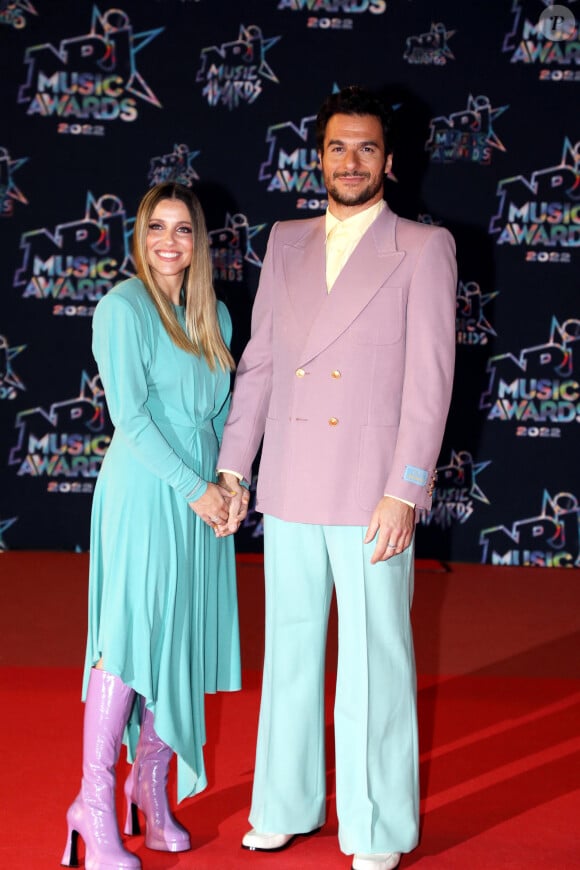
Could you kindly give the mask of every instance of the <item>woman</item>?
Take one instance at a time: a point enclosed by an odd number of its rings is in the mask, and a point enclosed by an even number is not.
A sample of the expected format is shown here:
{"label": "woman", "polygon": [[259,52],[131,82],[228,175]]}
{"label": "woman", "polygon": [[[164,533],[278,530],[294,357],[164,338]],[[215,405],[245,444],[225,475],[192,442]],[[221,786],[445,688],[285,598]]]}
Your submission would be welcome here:
{"label": "woman", "polygon": [[95,488],[91,526],[88,637],[83,688],[84,710],[83,775],[80,793],[67,812],[68,836],[62,864],[76,867],[78,834],[85,840],[87,870],[141,867],[139,859],[122,846],[115,811],[115,767],[125,729],[133,765],[125,785],[127,804],[125,833],[138,833],[137,806],[146,818],[146,847],[176,852],[190,849],[189,833],[171,816],[166,797],[167,770],[173,752],[177,753],[178,801],[202,790],[207,784],[203,763],[204,725],[204,692],[239,689],[240,670],[233,542],[227,534],[229,492],[214,483],[218,444],[227,410],[233,360],[228,349],[232,325],[226,308],[214,295],[207,231],[199,201],[190,190],[173,182],[151,188],[140,203],[135,223],[134,253],[138,277],[121,282],[97,304],[93,324],[93,349],[115,431]]}

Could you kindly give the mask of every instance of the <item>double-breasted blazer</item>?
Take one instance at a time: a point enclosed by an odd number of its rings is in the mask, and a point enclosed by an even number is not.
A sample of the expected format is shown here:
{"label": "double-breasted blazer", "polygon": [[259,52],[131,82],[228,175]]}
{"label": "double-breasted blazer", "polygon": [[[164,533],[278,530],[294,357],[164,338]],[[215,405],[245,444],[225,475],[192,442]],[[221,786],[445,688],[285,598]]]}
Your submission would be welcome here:
{"label": "double-breasted blazer", "polygon": [[367,525],[380,497],[387,494],[411,501],[420,509],[428,509],[451,396],[455,345],[456,264],[453,237],[444,229],[399,218],[387,207],[366,231],[328,294],[325,277],[325,217],[276,223],[271,232],[252,315],[252,335],[238,366],[230,413],[226,425],[217,467],[232,470],[251,480],[252,462],[264,438],[258,476],[257,509],[286,521],[322,524]]}

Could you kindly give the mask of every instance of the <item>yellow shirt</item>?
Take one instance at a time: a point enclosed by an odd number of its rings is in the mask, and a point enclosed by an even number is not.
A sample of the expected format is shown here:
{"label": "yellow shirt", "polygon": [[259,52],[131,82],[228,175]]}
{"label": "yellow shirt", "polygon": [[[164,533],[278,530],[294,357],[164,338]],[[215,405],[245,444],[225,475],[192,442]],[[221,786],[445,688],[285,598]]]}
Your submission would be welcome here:
{"label": "yellow shirt", "polygon": [[377,217],[386,207],[383,199],[368,208],[341,221],[327,209],[326,216],[326,281],[329,293],[337,277],[362,237]]}

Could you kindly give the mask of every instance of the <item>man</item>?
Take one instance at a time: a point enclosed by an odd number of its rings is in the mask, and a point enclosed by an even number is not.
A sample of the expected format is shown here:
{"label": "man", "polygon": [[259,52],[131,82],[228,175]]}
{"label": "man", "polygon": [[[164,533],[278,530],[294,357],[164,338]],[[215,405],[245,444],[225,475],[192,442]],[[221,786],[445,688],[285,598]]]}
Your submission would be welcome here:
{"label": "man", "polygon": [[[446,230],[397,218],[383,201],[384,176],[391,168],[387,110],[377,98],[361,88],[349,87],[327,99],[317,117],[317,145],[329,202],[326,216],[276,224],[272,230],[252,317],[252,335],[241,360],[218,464],[224,486],[239,493],[241,479],[250,480],[252,461],[264,436],[258,479],[258,508],[265,514],[266,648],[251,814],[252,829],[241,841],[246,848],[271,852],[288,846],[297,834],[314,833],[325,820],[324,667],[326,629],[333,582],[338,601],[339,643],[335,706],[336,792],[340,849],[353,858],[353,870],[391,870],[418,842],[418,773],[415,674],[410,618],[416,512],[430,507],[435,471],[451,395],[454,356],[456,273],[453,239]],[[239,494],[230,505],[232,521],[240,516]]]}

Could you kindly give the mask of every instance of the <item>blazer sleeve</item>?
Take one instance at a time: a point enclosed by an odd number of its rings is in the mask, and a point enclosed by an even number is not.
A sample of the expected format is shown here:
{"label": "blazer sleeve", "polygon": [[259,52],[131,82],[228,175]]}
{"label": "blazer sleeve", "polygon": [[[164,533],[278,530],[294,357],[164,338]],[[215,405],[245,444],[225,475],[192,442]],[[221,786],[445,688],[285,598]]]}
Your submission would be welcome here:
{"label": "blazer sleeve", "polygon": [[417,263],[410,281],[407,308],[404,376],[399,426],[393,460],[384,488],[385,493],[414,502],[419,509],[430,509],[435,469],[441,446],[452,393],[455,353],[455,333],[457,270],[454,239],[446,229],[438,228],[428,234],[417,259]]}
{"label": "blazer sleeve", "polygon": [[251,336],[238,365],[229,415],[225,425],[217,467],[238,472],[246,481],[251,482],[252,465],[264,433],[272,386],[273,358],[273,296],[275,284],[274,267],[278,223],[272,229],[267,247],[258,288],[252,311]]}

